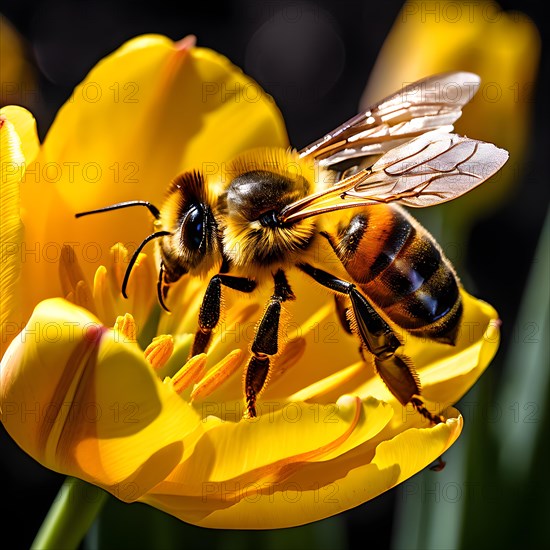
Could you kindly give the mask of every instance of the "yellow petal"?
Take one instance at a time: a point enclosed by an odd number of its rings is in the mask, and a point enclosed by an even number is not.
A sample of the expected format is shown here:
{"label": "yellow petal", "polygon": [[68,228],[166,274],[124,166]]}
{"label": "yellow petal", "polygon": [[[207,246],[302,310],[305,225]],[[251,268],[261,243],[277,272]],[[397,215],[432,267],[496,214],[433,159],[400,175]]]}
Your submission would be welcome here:
{"label": "yellow petal", "polygon": [[39,152],[40,143],[39,143],[36,125],[36,121],[34,117],[29,111],[22,107],[15,105],[9,105],[0,109],[0,117],[3,116],[12,123],[21,141],[21,149],[27,166],[35,160]]}
{"label": "yellow petal", "polygon": [[36,154],[38,146],[35,121],[31,113],[20,107],[6,107],[0,110],[0,240],[1,246],[0,269],[0,324],[2,331],[0,346],[0,357],[4,352],[11,340],[21,329],[20,307],[22,290],[18,282],[23,263],[22,250],[23,228],[20,217],[20,183],[24,176],[27,165]]}
{"label": "yellow petal", "polygon": [[362,362],[358,362],[312,384],[303,388],[291,396],[291,400],[302,400],[307,401],[313,399],[318,402],[321,398],[326,403],[326,398],[354,380],[365,370],[370,367]]}
{"label": "yellow petal", "polygon": [[449,419],[446,423],[427,429],[411,429],[401,434],[387,435],[387,439],[374,437],[344,455],[329,460],[310,463],[277,480],[247,480],[243,478],[234,478],[221,483],[205,483],[201,495],[195,497],[171,495],[156,494],[157,488],[144,497],[145,501],[189,522],[206,527],[262,529],[290,527],[325,518],[364,503],[413,475],[436,459],[457,439],[462,427],[462,417]]}
{"label": "yellow petal", "polygon": [[[73,244],[88,280],[92,280],[94,271],[98,264],[106,265],[110,247],[117,240],[135,248],[151,229],[150,215],[142,209],[134,209],[74,220],[75,213],[130,199],[148,200],[160,206],[169,182],[183,169],[195,168],[208,172],[218,169],[235,155],[253,146],[287,146],[287,138],[280,113],[269,96],[224,57],[209,50],[198,48],[188,49],[163,37],[150,35],[134,39],[100,62],[77,88],[57,115],[31,173],[26,174],[23,197],[24,221],[28,227],[27,242],[37,247],[38,261],[22,273],[28,289],[27,312],[40,299],[57,294],[59,290],[54,272],[55,263],[44,258],[44,245],[51,242],[50,258],[62,244]],[[258,91],[254,101],[249,100],[252,90]]]}
{"label": "yellow petal", "polygon": [[[135,344],[120,342],[110,330],[102,343],[94,370],[89,376],[94,383],[86,387],[78,397],[84,402],[93,400],[98,412],[97,422],[87,425],[84,432],[79,427],[74,439],[67,442],[66,447],[74,450],[75,465],[71,475],[83,478],[106,488],[124,500],[133,500],[166,477],[181,459],[185,451],[192,452],[186,441],[193,432],[201,430],[199,416],[172,389],[163,384],[154,373]],[[133,488],[132,494],[120,495],[116,494],[117,487],[125,485]]]}
{"label": "yellow petal", "polygon": [[120,333],[104,328],[97,319],[84,310],[60,299],[53,299],[39,303],[25,329],[12,343],[2,361],[0,376],[0,400],[3,424],[12,437],[25,451],[47,467],[59,472],[78,477],[104,487],[120,498],[132,501],[165,478],[183,457],[188,436],[201,428],[198,415],[173,390],[158,379],[135,344],[120,341]]}
{"label": "yellow petal", "polygon": [[[217,417],[206,417],[204,421],[208,433],[195,448],[195,453],[169,476],[165,482],[154,489],[154,494],[177,495],[184,497],[198,497],[208,490],[212,501],[223,501],[223,488],[225,484],[237,483],[243,485],[280,482],[307,463],[331,458],[361,444],[381,431],[393,415],[391,408],[371,398],[362,403],[356,397],[345,396],[330,407],[318,407],[296,402],[284,404],[270,403],[271,411],[256,419],[237,422],[220,421]],[[210,403],[203,406],[214,412],[216,404]]]}

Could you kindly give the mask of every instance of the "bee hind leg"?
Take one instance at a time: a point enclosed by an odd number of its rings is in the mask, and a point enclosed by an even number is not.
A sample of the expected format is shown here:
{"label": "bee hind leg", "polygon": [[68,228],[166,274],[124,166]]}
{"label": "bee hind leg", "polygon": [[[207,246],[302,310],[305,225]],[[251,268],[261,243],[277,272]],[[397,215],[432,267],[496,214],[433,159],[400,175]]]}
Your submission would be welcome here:
{"label": "bee hind leg", "polygon": [[245,417],[252,418],[257,416],[256,407],[257,398],[264,388],[267,382],[271,366],[270,357],[276,355],[279,351],[279,326],[282,307],[283,302],[296,299],[286,278],[284,271],[280,269],[274,275],[274,291],[265,309],[254,338],[251,348],[252,356],[246,368],[244,379],[244,389],[246,404]]}
{"label": "bee hind leg", "polygon": [[409,357],[393,353],[385,357],[376,355],[374,360],[376,372],[382,379],[388,388],[401,404],[405,407],[409,402],[418,413],[435,425],[446,421],[442,415],[432,413],[426,406],[421,396],[421,386],[412,361]]}
{"label": "bee hind leg", "polygon": [[344,295],[349,298],[354,319],[355,331],[359,336],[362,344],[374,357],[375,369],[390,391],[404,407],[409,403],[424,417],[434,424],[446,421],[441,415],[431,413],[427,408],[421,396],[421,387],[412,360],[398,351],[402,344],[393,330],[371,305],[365,297],[359,292],[354,284],[336,277],[322,270],[305,263],[301,263],[296,266],[320,284],[340,295]]}

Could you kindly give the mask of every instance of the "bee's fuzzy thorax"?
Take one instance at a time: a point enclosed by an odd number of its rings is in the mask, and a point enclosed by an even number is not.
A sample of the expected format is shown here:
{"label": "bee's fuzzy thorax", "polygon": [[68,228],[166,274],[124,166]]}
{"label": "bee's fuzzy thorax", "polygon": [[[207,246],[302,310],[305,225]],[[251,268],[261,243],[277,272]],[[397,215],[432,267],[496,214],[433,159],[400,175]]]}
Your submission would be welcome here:
{"label": "bee's fuzzy thorax", "polygon": [[303,189],[304,194],[312,192],[314,187],[314,164],[301,158],[295,149],[273,148],[264,147],[249,150],[233,159],[227,166],[227,173],[232,180],[249,172],[258,171],[267,171],[278,175],[296,180],[301,177],[303,182],[307,185],[307,189]]}
{"label": "bee's fuzzy thorax", "polygon": [[221,226],[223,249],[232,264],[239,267],[250,266],[271,268],[274,264],[291,265],[299,254],[308,247],[315,232],[315,223],[311,221],[297,223],[287,226],[266,226],[260,222],[263,216],[272,214],[275,220],[278,213],[287,205],[311,193],[315,186],[313,165],[301,159],[295,151],[281,148],[259,148],[247,152],[239,156],[230,163],[228,168],[231,178],[219,200],[218,207],[223,219]]}
{"label": "bee's fuzzy thorax", "polygon": [[223,229],[223,248],[231,263],[240,268],[248,266],[258,268],[263,267],[270,268],[274,264],[285,266],[293,265],[310,245],[315,233],[315,224],[309,220],[295,225],[289,228],[269,228],[263,227],[257,222],[252,223],[231,221]]}

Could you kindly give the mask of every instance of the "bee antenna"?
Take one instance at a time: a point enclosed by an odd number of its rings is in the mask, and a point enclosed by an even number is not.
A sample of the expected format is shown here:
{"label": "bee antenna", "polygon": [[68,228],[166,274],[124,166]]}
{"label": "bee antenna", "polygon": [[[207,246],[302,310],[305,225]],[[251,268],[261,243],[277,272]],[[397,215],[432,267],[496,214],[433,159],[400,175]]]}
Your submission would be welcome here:
{"label": "bee antenna", "polygon": [[138,206],[144,206],[149,209],[153,216],[158,220],[160,217],[160,212],[158,208],[152,204],[147,201],[139,201],[128,201],[111,205],[106,207],[89,211],[82,212],[75,214],[75,217],[78,218],[88,215],[100,213],[129,207]]}
{"label": "bee antenna", "polygon": [[172,233],[163,230],[154,233],[145,238],[137,248],[133,254],[125,273],[122,285],[121,291],[124,298],[128,298],[126,291],[127,286],[131,272],[140,254],[142,249],[152,240],[165,236],[169,235]]}

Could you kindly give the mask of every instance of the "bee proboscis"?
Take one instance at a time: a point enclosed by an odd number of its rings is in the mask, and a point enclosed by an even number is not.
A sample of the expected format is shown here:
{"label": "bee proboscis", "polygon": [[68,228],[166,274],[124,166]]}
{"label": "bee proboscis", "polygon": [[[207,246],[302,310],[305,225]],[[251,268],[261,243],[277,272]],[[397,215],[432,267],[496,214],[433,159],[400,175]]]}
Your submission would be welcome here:
{"label": "bee proboscis", "polygon": [[[425,207],[451,200],[473,189],[500,169],[509,155],[492,144],[452,134],[452,125],[479,86],[479,78],[470,72],[455,72],[432,76],[406,87],[354,117],[301,151],[267,148],[249,151],[232,160],[226,180],[196,171],[179,174],[169,186],[165,202],[160,209],[145,201],[130,201],[76,214],[80,216],[134,206],[147,206],[154,218],[155,231],[140,244],[128,266],[121,291],[125,297],[128,278],[139,253],[150,240],[157,240],[161,257],[157,290],[160,304],[165,310],[169,287],[185,275],[202,276],[211,273],[203,298],[191,355],[205,352],[220,321],[222,289],[226,287],[242,293],[250,293],[267,280],[273,281],[273,293],[255,330],[244,378],[245,416],[256,417],[256,401],[264,389],[275,356],[281,351],[280,318],[283,303],[295,298],[285,272],[295,268],[334,293],[338,315],[345,330],[356,334],[365,358],[368,351],[378,373],[397,400],[404,406],[409,403],[434,424],[445,420],[441,415],[431,413],[424,404],[413,358],[406,356],[395,326],[425,338],[454,346],[462,313],[460,284],[452,266],[432,236],[400,206]],[[343,275],[334,275],[314,253],[317,242],[326,244]],[[444,94],[450,84],[461,93]]]}

